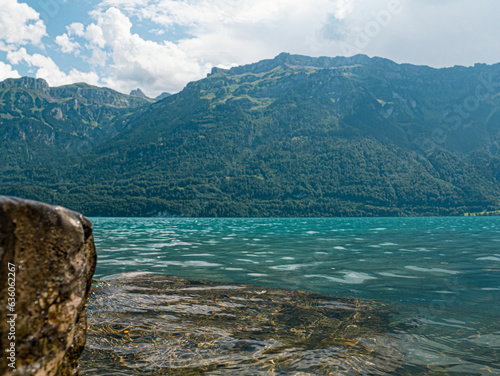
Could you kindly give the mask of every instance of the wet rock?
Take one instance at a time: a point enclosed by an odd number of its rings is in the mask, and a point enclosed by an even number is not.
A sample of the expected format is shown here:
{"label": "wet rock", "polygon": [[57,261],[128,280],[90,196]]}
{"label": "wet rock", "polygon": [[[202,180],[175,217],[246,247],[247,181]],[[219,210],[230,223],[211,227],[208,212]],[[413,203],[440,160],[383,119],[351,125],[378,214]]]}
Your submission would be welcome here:
{"label": "wet rock", "polygon": [[[4,354],[6,349],[15,349],[7,355],[15,355],[15,361],[4,356],[0,357],[0,374],[5,376],[16,375],[58,376],[77,375],[78,359],[85,345],[86,323],[85,304],[96,265],[96,254],[92,232],[92,223],[82,215],[64,208],[11,197],[0,196],[0,349]],[[9,305],[9,289],[15,291],[16,306]]]}

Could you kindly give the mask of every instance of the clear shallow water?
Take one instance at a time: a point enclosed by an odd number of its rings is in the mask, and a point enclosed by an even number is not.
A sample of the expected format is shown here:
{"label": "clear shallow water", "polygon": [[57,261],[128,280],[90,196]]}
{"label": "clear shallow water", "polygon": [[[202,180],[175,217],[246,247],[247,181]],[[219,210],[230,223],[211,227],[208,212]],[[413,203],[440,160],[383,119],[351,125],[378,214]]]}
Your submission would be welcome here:
{"label": "clear shallow water", "polygon": [[229,283],[243,283],[297,290],[302,289],[339,296],[357,297],[387,303],[398,312],[394,319],[402,324],[400,346],[406,366],[429,367],[428,374],[473,375],[500,374],[500,218],[495,217],[475,218],[267,219],[159,219],[93,218],[94,231],[98,255],[98,265],[95,277],[104,279],[130,272],[145,272]]}

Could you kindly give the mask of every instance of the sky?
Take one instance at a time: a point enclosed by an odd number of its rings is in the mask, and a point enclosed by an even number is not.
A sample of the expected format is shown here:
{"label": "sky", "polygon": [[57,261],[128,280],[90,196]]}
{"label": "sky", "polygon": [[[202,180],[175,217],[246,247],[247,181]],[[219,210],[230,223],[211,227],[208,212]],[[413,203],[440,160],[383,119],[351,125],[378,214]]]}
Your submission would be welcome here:
{"label": "sky", "polygon": [[46,79],[52,87],[79,82],[109,87],[126,94],[139,87],[147,96],[154,97],[164,92],[174,93],[179,91],[189,82],[204,78],[215,66],[225,68],[273,58],[282,52],[312,56],[351,56],[359,53],[387,58],[397,62],[442,67],[458,65],[470,66],[479,63],[493,64],[500,62],[500,28],[498,20],[500,1],[496,0],[8,0],[0,0],[0,80],[26,76]]}

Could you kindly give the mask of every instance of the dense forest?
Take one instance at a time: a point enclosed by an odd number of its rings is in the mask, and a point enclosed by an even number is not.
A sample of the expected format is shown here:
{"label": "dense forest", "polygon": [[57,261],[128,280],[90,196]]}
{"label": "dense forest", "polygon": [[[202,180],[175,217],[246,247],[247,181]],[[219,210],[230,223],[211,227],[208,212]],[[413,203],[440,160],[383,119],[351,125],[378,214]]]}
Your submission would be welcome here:
{"label": "dense forest", "polygon": [[81,84],[51,89],[43,81],[26,78],[0,83],[0,164],[1,194],[14,195],[66,206],[90,216],[365,216],[458,215],[498,210],[500,204],[500,65],[482,65],[436,69],[358,55],[350,58],[319,58],[282,54],[274,59],[226,70],[215,68],[207,78],[188,84],[183,91],[156,101]]}

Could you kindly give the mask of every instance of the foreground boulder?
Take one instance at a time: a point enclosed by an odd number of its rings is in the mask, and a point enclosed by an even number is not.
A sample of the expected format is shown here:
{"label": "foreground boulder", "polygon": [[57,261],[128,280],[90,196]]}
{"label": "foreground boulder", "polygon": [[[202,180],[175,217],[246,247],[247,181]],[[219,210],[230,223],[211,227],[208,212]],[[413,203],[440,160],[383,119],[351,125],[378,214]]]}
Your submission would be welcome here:
{"label": "foreground boulder", "polygon": [[78,375],[78,359],[85,345],[86,323],[85,304],[96,265],[96,253],[92,232],[92,223],[82,215],[64,208],[11,197],[0,196],[0,350],[4,353],[0,357],[0,374],[5,376],[18,375],[57,376]]}

